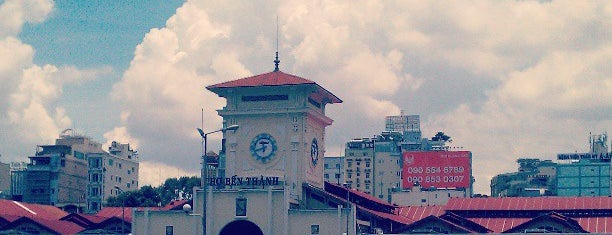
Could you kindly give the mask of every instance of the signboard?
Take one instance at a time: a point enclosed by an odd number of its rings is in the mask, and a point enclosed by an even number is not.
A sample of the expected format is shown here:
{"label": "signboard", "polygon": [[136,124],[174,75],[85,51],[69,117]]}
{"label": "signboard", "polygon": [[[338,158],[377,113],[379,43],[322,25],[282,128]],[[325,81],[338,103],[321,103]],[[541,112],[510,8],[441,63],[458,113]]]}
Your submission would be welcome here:
{"label": "signboard", "polygon": [[467,151],[431,151],[427,152],[403,152],[403,163],[402,172],[404,188],[411,188],[417,182],[424,188],[434,187],[437,188],[468,188],[471,184],[471,152]]}

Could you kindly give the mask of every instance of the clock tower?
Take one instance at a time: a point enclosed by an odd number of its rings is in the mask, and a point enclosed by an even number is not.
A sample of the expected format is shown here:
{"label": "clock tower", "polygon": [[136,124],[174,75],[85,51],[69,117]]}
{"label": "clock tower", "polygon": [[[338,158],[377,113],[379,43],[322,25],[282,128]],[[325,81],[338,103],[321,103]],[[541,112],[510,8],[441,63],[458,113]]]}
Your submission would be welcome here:
{"label": "clock tower", "polygon": [[280,71],[277,66],[273,72],[258,75],[208,86],[207,89],[226,99],[226,105],[218,113],[227,125],[240,125],[238,130],[225,132],[226,146],[226,177],[250,178],[261,177],[278,177],[280,184],[284,185],[289,193],[289,199],[295,203],[299,202],[302,197],[302,187],[304,183],[323,188],[323,156],[325,152],[325,128],[334,121],[325,115],[326,104],[341,103],[340,99],[313,81]]}

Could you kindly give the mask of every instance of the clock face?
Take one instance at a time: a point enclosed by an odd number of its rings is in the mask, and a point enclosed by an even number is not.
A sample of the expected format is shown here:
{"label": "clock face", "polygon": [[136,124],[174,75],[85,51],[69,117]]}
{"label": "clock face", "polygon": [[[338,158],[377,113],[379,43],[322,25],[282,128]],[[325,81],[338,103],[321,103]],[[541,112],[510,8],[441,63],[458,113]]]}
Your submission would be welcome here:
{"label": "clock face", "polygon": [[316,166],[318,161],[319,155],[319,151],[318,144],[316,138],[313,138],[311,145],[310,153],[311,159],[312,162],[314,166]]}
{"label": "clock face", "polygon": [[266,163],[272,160],[276,152],[277,148],[275,139],[270,135],[266,133],[263,133],[256,136],[252,141],[250,146],[250,150],[253,157],[257,160],[263,163]]}

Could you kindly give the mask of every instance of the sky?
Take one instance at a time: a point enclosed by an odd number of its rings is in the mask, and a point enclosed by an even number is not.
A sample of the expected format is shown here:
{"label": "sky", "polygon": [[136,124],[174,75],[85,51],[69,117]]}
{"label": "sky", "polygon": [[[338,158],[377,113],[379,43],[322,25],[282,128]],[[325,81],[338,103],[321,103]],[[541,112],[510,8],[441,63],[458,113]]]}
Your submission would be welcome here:
{"label": "sky", "polygon": [[[199,174],[201,145],[197,129],[218,130],[222,121],[215,111],[224,107],[225,101],[204,88],[209,85],[273,71],[277,41],[281,71],[314,81],[342,99],[344,103],[328,105],[326,114],[335,121],[327,130],[325,156],[342,156],[345,142],[353,138],[374,136],[384,130],[384,116],[404,114],[420,114],[423,136],[430,137],[440,130],[453,138],[452,146],[472,151],[475,193],[490,194],[490,178],[500,173],[516,171],[518,158],[556,159],[556,153],[587,152],[589,133],[600,134],[612,130],[612,3],[608,1],[335,1],[200,1],[194,0],[100,1],[0,0],[0,162],[23,161],[35,153],[35,145],[52,144],[62,130],[70,128],[107,146],[113,140],[131,144],[140,154],[140,185],[157,185],[168,177]],[[210,135],[207,149],[220,149],[220,135]]]}

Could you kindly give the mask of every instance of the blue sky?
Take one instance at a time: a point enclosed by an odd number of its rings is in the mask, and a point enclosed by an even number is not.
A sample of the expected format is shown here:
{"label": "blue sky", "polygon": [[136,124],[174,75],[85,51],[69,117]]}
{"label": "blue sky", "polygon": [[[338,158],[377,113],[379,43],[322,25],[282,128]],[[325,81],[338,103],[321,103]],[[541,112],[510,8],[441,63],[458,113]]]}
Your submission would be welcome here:
{"label": "blue sky", "polygon": [[[19,38],[36,49],[34,64],[53,64],[57,66],[68,66],[72,65],[81,68],[99,68],[107,65],[111,70],[101,78],[77,84],[71,84],[64,87],[65,96],[60,97],[58,102],[63,104],[68,114],[72,118],[74,128],[86,133],[99,141],[103,139],[102,134],[119,122],[119,110],[112,108],[109,93],[113,84],[119,80],[133,58],[135,48],[151,28],[163,27],[167,19],[174,14],[176,10],[183,2],[174,0],[156,1],[57,1],[47,20],[39,24],[25,24]],[[102,120],[91,116],[106,116]],[[82,114],[85,110],[87,115]]]}
{"label": "blue sky", "polygon": [[[404,113],[421,115],[421,129],[427,138],[442,130],[453,138],[453,146],[473,151],[475,192],[488,194],[490,177],[500,173],[517,170],[516,160],[522,157],[555,158],[557,153],[588,151],[588,133],[601,134],[612,128],[612,72],[609,63],[612,59],[612,4],[608,1],[476,1],[468,3],[461,1],[366,1],[362,2],[302,1],[99,1],[0,0],[0,153],[3,161],[25,161],[36,145],[52,143],[63,129],[72,128],[104,144],[113,141],[128,142],[141,153],[141,185],[157,184],[167,177],[197,173],[200,142],[195,128],[201,125],[201,110],[204,109],[204,130],[219,128],[221,121],[215,110],[222,108],[225,101],[203,88],[208,85],[272,71],[276,41],[276,19],[279,18],[279,49],[282,71],[313,80],[342,99],[345,103],[331,105],[325,110],[335,123],[327,129],[324,152],[326,156],[342,155],[344,143],[352,138],[373,136],[384,130],[384,116]],[[209,149],[219,146],[219,136],[210,136]]]}

